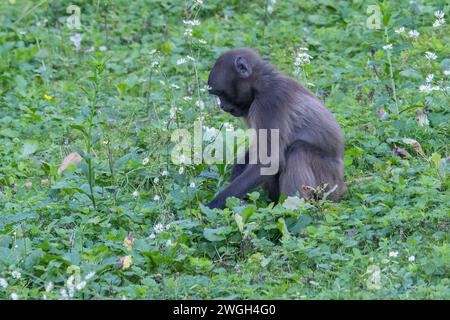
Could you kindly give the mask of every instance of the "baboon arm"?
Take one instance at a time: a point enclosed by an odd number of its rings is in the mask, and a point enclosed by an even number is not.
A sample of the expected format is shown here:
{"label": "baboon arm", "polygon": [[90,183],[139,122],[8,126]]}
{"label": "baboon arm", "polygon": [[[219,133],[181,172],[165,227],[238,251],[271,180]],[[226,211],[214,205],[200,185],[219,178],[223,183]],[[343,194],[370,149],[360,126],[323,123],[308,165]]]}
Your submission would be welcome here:
{"label": "baboon arm", "polygon": [[231,177],[231,181],[233,181],[245,171],[247,165],[245,164],[235,164],[233,167]]}
{"label": "baboon arm", "polygon": [[249,162],[249,152],[248,150],[245,154],[243,161],[245,163],[236,163],[233,167],[231,177],[231,181],[233,181],[244,172]]}
{"label": "baboon arm", "polygon": [[233,197],[242,198],[249,192],[266,181],[272,177],[270,176],[260,175],[261,165],[248,165],[244,171],[237,177],[233,180],[230,186],[216,196],[216,198],[208,204],[208,207],[213,208],[217,208],[221,209],[225,208],[225,202],[228,197]]}

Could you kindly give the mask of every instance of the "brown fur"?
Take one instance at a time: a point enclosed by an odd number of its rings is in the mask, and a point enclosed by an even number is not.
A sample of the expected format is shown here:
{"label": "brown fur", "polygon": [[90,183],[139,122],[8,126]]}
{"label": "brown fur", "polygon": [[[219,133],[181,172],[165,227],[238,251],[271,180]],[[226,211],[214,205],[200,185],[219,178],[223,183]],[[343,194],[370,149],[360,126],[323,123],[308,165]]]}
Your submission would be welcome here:
{"label": "brown fur", "polygon": [[249,126],[255,129],[280,129],[279,172],[273,176],[263,176],[259,174],[260,164],[234,165],[231,185],[214,199],[208,206],[223,208],[227,197],[234,196],[242,198],[255,187],[262,184],[267,189],[272,200],[276,201],[281,193],[291,196],[299,192],[305,199],[311,196],[310,188],[304,186],[315,188],[328,184],[327,191],[337,185],[336,189],[327,198],[337,201],[345,191],[343,176],[343,153],[344,147],[342,130],[328,109],[310,92],[295,80],[275,70],[273,66],[262,59],[253,50],[244,48],[228,51],[220,57],[211,71],[208,83],[211,88],[210,93],[220,96],[222,109],[236,116],[244,117]]}

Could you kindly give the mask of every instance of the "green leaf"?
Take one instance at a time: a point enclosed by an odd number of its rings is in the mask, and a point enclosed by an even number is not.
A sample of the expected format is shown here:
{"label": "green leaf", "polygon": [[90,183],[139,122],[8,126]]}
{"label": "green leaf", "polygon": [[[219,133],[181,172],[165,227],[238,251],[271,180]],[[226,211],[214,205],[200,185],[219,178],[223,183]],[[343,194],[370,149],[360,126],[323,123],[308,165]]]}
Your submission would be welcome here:
{"label": "green leaf", "polygon": [[19,134],[18,132],[13,130],[9,128],[5,128],[5,129],[0,130],[0,135],[11,138],[15,138],[19,136]]}
{"label": "green leaf", "polygon": [[219,227],[221,228],[213,229],[209,228],[205,228],[203,233],[205,238],[210,241],[213,242],[222,241],[226,239],[226,235],[227,235],[232,231],[232,227]]}
{"label": "green leaf", "polygon": [[244,226],[243,220],[242,216],[237,213],[235,213],[234,216],[235,221],[241,233],[243,232]]}
{"label": "green leaf", "polygon": [[255,210],[256,209],[252,206],[248,206],[242,210],[242,215],[243,223],[247,223],[248,219],[254,214]]}
{"label": "green leaf", "polygon": [[260,197],[260,193],[255,191],[253,192],[248,194],[249,199],[254,202],[256,202]]}
{"label": "green leaf", "polygon": [[291,236],[287,228],[285,220],[283,218],[279,218],[277,223],[277,227],[282,234],[282,240],[285,241],[289,240]]}
{"label": "green leaf", "polygon": [[305,214],[301,215],[295,224],[289,228],[289,231],[293,233],[297,233],[301,232],[304,228],[312,222],[312,218],[308,215]]}
{"label": "green leaf", "polygon": [[26,157],[36,152],[37,151],[39,147],[39,143],[37,141],[29,140],[25,142],[22,149],[22,156],[25,157]]}
{"label": "green leaf", "polygon": [[438,169],[440,167],[441,161],[441,155],[438,153],[433,153],[431,159],[431,161],[434,167]]}

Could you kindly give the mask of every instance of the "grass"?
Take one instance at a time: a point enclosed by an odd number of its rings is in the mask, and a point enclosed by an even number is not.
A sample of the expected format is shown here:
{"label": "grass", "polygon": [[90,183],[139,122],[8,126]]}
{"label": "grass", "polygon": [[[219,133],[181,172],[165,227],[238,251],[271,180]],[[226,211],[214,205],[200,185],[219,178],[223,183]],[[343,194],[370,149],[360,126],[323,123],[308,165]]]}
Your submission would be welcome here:
{"label": "grass", "polygon": [[[367,28],[367,1],[234,1],[188,1],[174,0],[46,1],[8,0],[0,3],[0,159],[0,299],[216,299],[450,299],[449,281],[450,250],[449,245],[450,210],[449,176],[450,31],[448,22],[433,28],[437,10],[450,14],[445,0],[414,1],[389,0],[380,5],[380,29]],[[201,119],[211,139],[227,127],[243,128],[242,122],[220,111],[205,90],[207,75],[215,59],[225,50],[243,46],[253,47],[285,73],[295,77],[323,100],[345,130],[346,145],[345,160],[348,191],[342,202],[286,200],[278,205],[271,204],[261,189],[251,193],[247,202],[229,198],[226,210],[214,211],[202,206],[227,185],[230,169],[229,165],[173,164],[170,155],[175,143],[170,138],[175,129],[193,131],[194,121]],[[77,14],[65,12],[70,4],[79,5],[81,29],[73,29]],[[313,58],[300,62],[295,59],[304,52]],[[436,59],[426,58],[426,52],[435,53]]]}

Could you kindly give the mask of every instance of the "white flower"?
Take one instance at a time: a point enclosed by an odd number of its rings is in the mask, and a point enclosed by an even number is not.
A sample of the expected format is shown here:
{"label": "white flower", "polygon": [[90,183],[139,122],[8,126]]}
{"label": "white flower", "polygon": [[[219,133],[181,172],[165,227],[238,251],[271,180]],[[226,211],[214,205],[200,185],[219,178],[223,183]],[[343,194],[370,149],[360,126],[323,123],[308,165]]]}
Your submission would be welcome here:
{"label": "white flower", "polygon": [[175,117],[177,111],[175,107],[173,107],[169,110],[170,114],[170,117],[173,118]]}
{"label": "white flower", "polygon": [[171,87],[175,89],[180,89],[180,87],[179,86],[175,84],[171,84]]}
{"label": "white flower", "polygon": [[185,64],[187,61],[185,58],[181,58],[177,60],[176,64],[179,65]]}
{"label": "white flower", "polygon": [[300,48],[294,63],[297,66],[303,66],[310,63],[311,59],[313,59],[313,57],[305,52],[301,52],[303,51],[307,51],[309,49],[305,48]]}
{"label": "white flower", "polygon": [[191,182],[190,185],[191,188],[195,188],[195,186],[196,186],[194,182]]}
{"label": "white flower", "polygon": [[136,189],[132,194],[132,196],[136,198],[137,197],[139,196],[139,193]]}
{"label": "white flower", "polygon": [[95,272],[91,272],[87,274],[85,278],[86,281],[90,279],[95,276],[96,273]]}
{"label": "white flower", "polygon": [[11,293],[11,299],[13,300],[17,300],[19,298],[18,294],[14,293]]}
{"label": "white flower", "polygon": [[400,34],[404,32],[405,32],[405,27],[401,26],[403,27],[399,27],[401,28],[395,30],[395,33]]}
{"label": "white flower", "polygon": [[104,140],[103,143],[105,145],[109,145],[110,141],[108,140]]}
{"label": "white flower", "polygon": [[193,31],[191,26],[189,26],[185,29],[184,36],[188,37],[192,37]]}
{"label": "white flower", "polygon": [[198,26],[200,25],[200,21],[196,19],[192,20],[183,20],[183,23],[187,25],[194,26]]}
{"label": "white flower", "polygon": [[172,246],[173,244],[171,240],[172,239],[168,239],[166,243],[166,246]]}
{"label": "white flower", "polygon": [[438,86],[434,86],[430,89],[432,89],[432,91],[441,91],[442,89]]}
{"label": "white flower", "polygon": [[394,47],[393,46],[392,44],[388,44],[382,47],[384,48],[382,49],[386,50],[390,50]]}
{"label": "white flower", "polygon": [[166,230],[169,230],[171,228],[171,224],[170,223],[165,226]]}
{"label": "white flower", "polygon": [[70,40],[74,45],[77,50],[80,50],[81,46],[82,35],[81,35],[78,33],[74,35],[69,38]]}
{"label": "white flower", "polygon": [[415,260],[415,256],[411,255],[413,256],[409,256],[408,259],[409,262],[414,262]]}
{"label": "white flower", "polygon": [[428,93],[432,91],[432,89],[430,85],[428,84],[424,84],[426,85],[422,85],[419,87],[419,91],[422,92]]}
{"label": "white flower", "polygon": [[444,70],[444,75],[449,76],[450,76],[450,69],[446,70]]}
{"label": "white flower", "polygon": [[194,5],[199,5],[199,6],[203,4],[203,0],[194,0]]}
{"label": "white flower", "polygon": [[188,96],[186,96],[182,98],[186,101],[192,101],[192,97]]}
{"label": "white flower", "polygon": [[426,78],[426,83],[431,83],[433,81],[434,77],[434,75],[432,74],[428,74]]}
{"label": "white flower", "polygon": [[1,288],[6,289],[8,286],[7,280],[3,278],[0,278],[0,287],[3,287]]}
{"label": "white flower", "polygon": [[48,293],[52,291],[54,287],[53,283],[51,282],[49,282],[45,287],[45,291]]}
{"label": "white flower", "polygon": [[394,258],[398,257],[399,254],[398,251],[393,251],[389,252],[389,257],[393,257]]}
{"label": "white flower", "polygon": [[152,234],[150,234],[149,238],[152,239],[156,238],[156,236],[153,232]]}
{"label": "white flower", "polygon": [[203,101],[202,100],[198,100],[196,103],[196,106],[200,108],[200,109],[204,109],[205,105]]}
{"label": "white flower", "polygon": [[165,229],[163,224],[159,223],[155,225],[154,228],[154,232],[156,233],[160,233],[164,231]]}
{"label": "white flower", "polygon": [[74,288],[74,281],[75,279],[73,275],[72,275],[67,279],[66,286],[69,290]]}
{"label": "white flower", "polygon": [[20,279],[21,277],[21,273],[19,271],[15,270],[11,272],[12,277],[16,279]]}
{"label": "white flower", "polygon": [[440,19],[436,20],[433,24],[433,28],[434,27],[436,28],[441,26],[445,24],[445,19]]}
{"label": "white flower", "polygon": [[169,174],[167,170],[163,170],[161,173],[161,176],[167,176]]}
{"label": "white flower", "polygon": [[107,47],[105,46],[101,46],[100,45],[99,50],[103,52],[107,51]]}
{"label": "white flower", "polygon": [[156,185],[157,184],[159,183],[159,178],[157,177],[155,177],[153,181]]}
{"label": "white flower", "polygon": [[70,298],[69,297],[67,293],[67,290],[65,288],[61,288],[63,289],[60,289],[60,294],[62,299],[66,300]]}
{"label": "white flower", "polygon": [[437,56],[435,53],[431,52],[428,52],[428,50],[425,54],[426,59],[431,61],[432,60],[436,60]]}
{"label": "white flower", "polygon": [[79,290],[81,290],[85,288],[86,286],[86,281],[82,281],[76,285],[76,289]]}
{"label": "white flower", "polygon": [[227,122],[226,123],[225,121],[224,126],[227,132],[228,131],[232,131],[234,130],[234,126],[231,124]]}
{"label": "white flower", "polygon": [[203,39],[198,39],[198,42],[202,44],[207,44],[207,41]]}
{"label": "white flower", "polygon": [[185,167],[181,166],[178,171],[178,172],[180,175],[184,173],[184,168]]}
{"label": "white flower", "polygon": [[444,12],[437,10],[439,11],[434,12],[435,17],[439,19],[445,18],[443,17],[445,16]]}
{"label": "white flower", "polygon": [[420,33],[416,30],[410,30],[408,34],[410,38],[412,38],[416,40],[419,37]]}
{"label": "white flower", "polygon": [[145,165],[149,163],[149,158],[144,158],[142,162],[143,165]]}
{"label": "white flower", "polygon": [[155,201],[159,201],[160,200],[160,196],[159,195],[155,195],[153,199]]}

